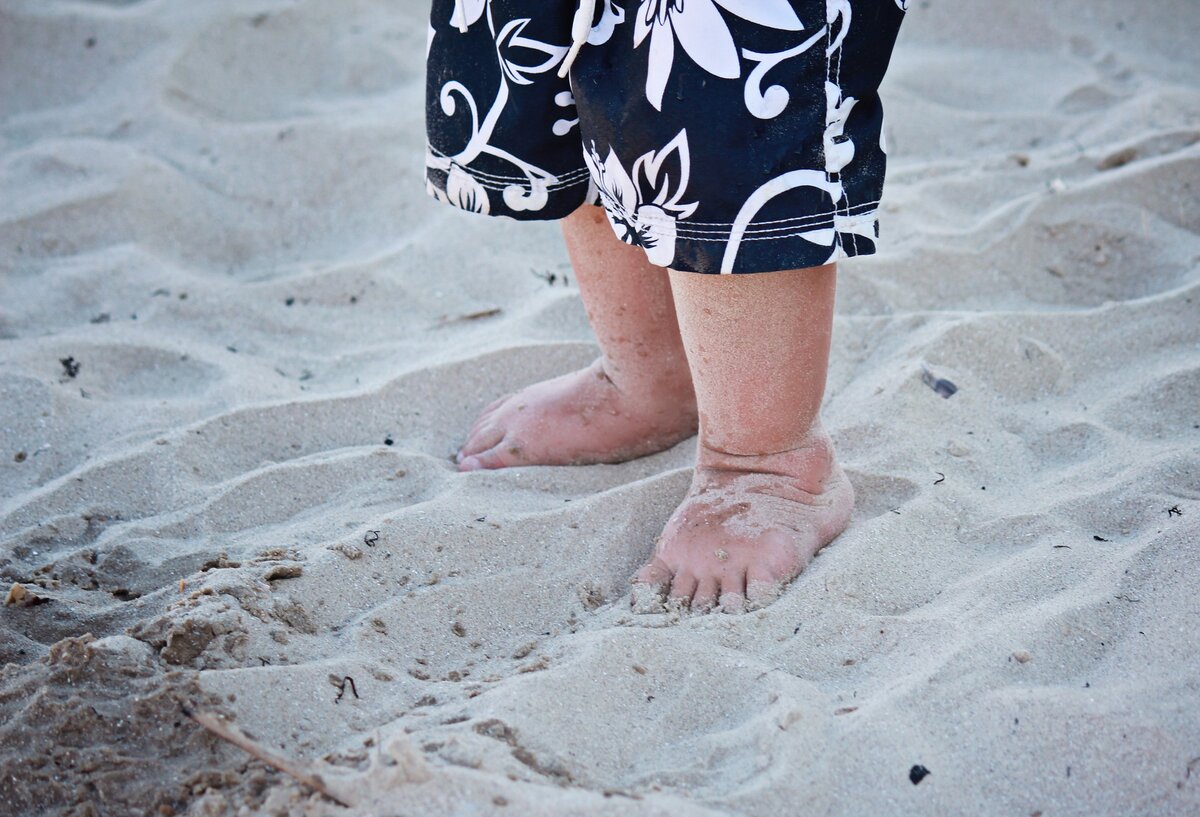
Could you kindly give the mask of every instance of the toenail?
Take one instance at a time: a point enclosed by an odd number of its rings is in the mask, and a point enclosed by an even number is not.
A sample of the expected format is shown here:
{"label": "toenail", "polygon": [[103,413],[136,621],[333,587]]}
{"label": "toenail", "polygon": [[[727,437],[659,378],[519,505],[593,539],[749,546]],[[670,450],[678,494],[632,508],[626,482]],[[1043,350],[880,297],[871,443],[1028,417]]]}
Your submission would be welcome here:
{"label": "toenail", "polygon": [[478,470],[482,467],[480,462],[475,456],[470,456],[460,460],[460,465],[463,470]]}

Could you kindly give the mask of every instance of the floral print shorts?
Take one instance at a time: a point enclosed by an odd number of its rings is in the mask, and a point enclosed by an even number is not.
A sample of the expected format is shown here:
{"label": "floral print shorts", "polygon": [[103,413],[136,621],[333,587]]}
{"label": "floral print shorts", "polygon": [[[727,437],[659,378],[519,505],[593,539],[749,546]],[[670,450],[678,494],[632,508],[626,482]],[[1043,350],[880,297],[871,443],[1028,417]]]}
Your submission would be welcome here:
{"label": "floral print shorts", "polygon": [[586,40],[564,79],[558,75],[572,42],[573,0],[433,0],[427,55],[427,187],[432,196],[468,211],[524,219],[561,219],[584,203],[602,203],[617,237],[644,250],[654,265],[704,273],[741,273],[803,268],[874,252],[878,233],[877,212],[885,170],[882,109],[877,95],[904,12],[905,0],[597,0]]}

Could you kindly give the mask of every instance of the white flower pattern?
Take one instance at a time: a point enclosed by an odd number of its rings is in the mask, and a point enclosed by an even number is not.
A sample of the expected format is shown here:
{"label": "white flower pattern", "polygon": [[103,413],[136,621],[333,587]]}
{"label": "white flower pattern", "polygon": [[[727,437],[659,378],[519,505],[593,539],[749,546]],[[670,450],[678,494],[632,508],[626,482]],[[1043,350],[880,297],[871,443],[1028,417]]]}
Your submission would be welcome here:
{"label": "white flower pattern", "polygon": [[490,214],[490,204],[486,191],[478,181],[467,173],[461,166],[450,161],[444,189],[429,184],[429,193],[438,199],[466,211],[486,215]]}
{"label": "white flower pattern", "polygon": [[[878,88],[907,2],[898,0],[595,0],[590,29],[571,31],[571,15],[563,8],[546,9],[544,0],[434,0],[430,27],[427,176],[430,194],[465,211],[525,219],[560,219],[584,202],[602,203],[617,238],[644,250],[650,263],[685,270],[728,273],[804,267],[874,251],[885,158]],[[573,40],[578,43],[587,40],[561,79],[557,75]],[[868,7],[867,23],[852,26],[854,10]]]}
{"label": "white flower pattern", "polygon": [[[469,211],[486,214],[492,210],[487,188],[500,189],[505,205],[514,212],[538,211],[548,202],[550,186],[560,182],[555,175],[491,143],[496,126],[511,96],[511,86],[531,86],[538,75],[551,73],[566,53],[568,47],[548,43],[523,35],[532,18],[525,17],[506,20],[498,31],[490,13],[491,5],[485,0],[455,0],[450,23],[464,33],[488,11],[487,20],[501,74],[500,84],[491,106],[482,119],[473,94],[467,86],[456,80],[445,82],[438,93],[441,108],[446,117],[453,117],[457,110],[456,96],[463,98],[471,118],[471,132],[466,146],[451,156],[430,147],[426,153],[427,178],[431,171],[445,173],[442,186],[428,184],[434,197]],[[468,172],[472,163],[483,154],[505,160],[523,174],[523,179],[503,178],[494,174],[477,179]],[[560,136],[575,120],[559,120],[549,127]],[[534,55],[530,64],[517,58]],[[432,44],[435,35],[433,31],[428,40]],[[566,106],[574,107],[572,99]]]}
{"label": "white flower pattern", "polygon": [[449,21],[452,26],[460,32],[465,33],[473,23],[477,22],[482,15],[486,5],[486,0],[454,0],[454,6]]}
{"label": "white flower pattern", "polygon": [[728,79],[738,78],[741,72],[737,49],[732,36],[717,6],[740,18],[759,25],[793,31],[803,29],[803,25],[786,0],[642,0],[635,16],[634,47],[640,46],[649,33],[650,40],[646,87],[646,97],[656,110],[662,110],[663,95],[673,66],[676,40],[690,58],[700,67],[712,75]]}
{"label": "white flower pattern", "polygon": [[696,203],[682,203],[690,176],[690,159],[686,131],[680,131],[662,150],[646,152],[633,162],[632,173],[627,173],[611,146],[602,161],[593,142],[587,149],[584,158],[615,233],[624,242],[644,249],[651,263],[667,267],[675,257],[676,222],[691,215],[697,207]]}
{"label": "white flower pattern", "polygon": [[613,0],[603,0],[603,6],[600,19],[592,28],[586,42],[591,45],[603,45],[612,37],[617,26],[625,22],[625,10]]}

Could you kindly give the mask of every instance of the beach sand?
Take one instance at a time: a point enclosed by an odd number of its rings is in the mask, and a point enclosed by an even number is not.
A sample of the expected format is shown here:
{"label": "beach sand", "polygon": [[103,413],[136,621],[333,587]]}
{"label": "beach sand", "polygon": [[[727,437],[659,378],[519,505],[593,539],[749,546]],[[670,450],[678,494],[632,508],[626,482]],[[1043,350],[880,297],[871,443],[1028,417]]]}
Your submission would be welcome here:
{"label": "beach sand", "polygon": [[[503,392],[586,363],[597,354],[556,227],[463,215],[426,197],[422,177],[425,2],[303,0],[4,0],[0,19],[0,594],[19,583],[0,625],[0,815],[616,815],[1179,815],[1200,813],[1200,50],[1200,4],[1077,0],[1019,6],[981,0],[912,2],[884,93],[890,160],[880,255],[843,264],[825,418],[859,498],[851,527],[770,608],[744,615],[631,615],[627,584],[688,484],[695,440],[626,464],[457,474],[450,458],[478,410]],[[349,811],[198,727],[183,708],[222,717],[280,756],[316,766]],[[923,367],[959,388],[947,399],[922,381]]]}

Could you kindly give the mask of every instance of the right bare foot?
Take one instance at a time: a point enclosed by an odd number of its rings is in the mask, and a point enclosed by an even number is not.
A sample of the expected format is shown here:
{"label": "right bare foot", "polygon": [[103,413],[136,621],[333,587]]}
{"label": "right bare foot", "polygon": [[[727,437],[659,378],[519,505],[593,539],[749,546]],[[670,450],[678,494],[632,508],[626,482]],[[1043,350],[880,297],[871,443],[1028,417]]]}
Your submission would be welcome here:
{"label": "right bare foot", "polygon": [[476,421],[456,458],[461,471],[528,465],[557,465],[619,462],[662,451],[697,432],[697,412],[695,394],[685,366],[681,377],[656,380],[653,387],[619,389],[607,372],[603,357],[584,369],[532,385],[487,406]]}
{"label": "right bare foot", "polygon": [[717,606],[726,613],[760,608],[772,602],[814,556],[847,527],[854,505],[854,491],[835,458],[832,441],[819,426],[794,450],[756,455],[733,455],[699,445],[691,489],[669,521],[657,542],[653,559],[636,574],[631,602],[636,612],[661,612],[671,608],[707,611]]}

